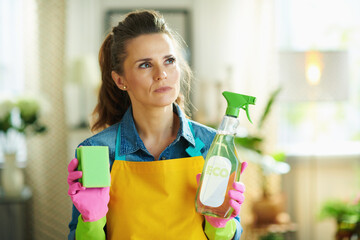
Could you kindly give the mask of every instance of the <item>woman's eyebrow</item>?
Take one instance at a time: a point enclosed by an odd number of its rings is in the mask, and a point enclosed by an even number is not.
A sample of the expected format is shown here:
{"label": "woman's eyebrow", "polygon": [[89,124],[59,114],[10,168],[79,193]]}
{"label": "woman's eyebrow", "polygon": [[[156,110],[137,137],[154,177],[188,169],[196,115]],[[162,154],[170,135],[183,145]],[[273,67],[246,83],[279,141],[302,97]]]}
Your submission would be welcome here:
{"label": "woman's eyebrow", "polygon": [[174,57],[172,58],[176,57],[172,54],[171,54],[164,56],[164,60],[165,59],[169,58]]}
{"label": "woman's eyebrow", "polygon": [[[135,63],[141,62],[145,62],[150,61],[153,59],[151,58],[143,58],[136,60]],[[170,55],[166,55],[162,58],[164,59],[171,58],[171,57],[175,58],[176,57],[172,54],[168,54]]]}
{"label": "woman's eyebrow", "polygon": [[153,59],[151,58],[141,58],[143,59],[139,59],[135,61],[135,63],[140,62],[150,61]]}

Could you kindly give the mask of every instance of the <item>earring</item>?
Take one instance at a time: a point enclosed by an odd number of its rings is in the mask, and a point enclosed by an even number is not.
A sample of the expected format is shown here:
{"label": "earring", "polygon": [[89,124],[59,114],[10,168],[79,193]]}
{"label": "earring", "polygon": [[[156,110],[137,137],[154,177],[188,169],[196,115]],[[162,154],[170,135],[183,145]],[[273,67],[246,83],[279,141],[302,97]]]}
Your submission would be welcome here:
{"label": "earring", "polygon": [[123,88],[125,91],[127,87],[125,86],[123,86]]}

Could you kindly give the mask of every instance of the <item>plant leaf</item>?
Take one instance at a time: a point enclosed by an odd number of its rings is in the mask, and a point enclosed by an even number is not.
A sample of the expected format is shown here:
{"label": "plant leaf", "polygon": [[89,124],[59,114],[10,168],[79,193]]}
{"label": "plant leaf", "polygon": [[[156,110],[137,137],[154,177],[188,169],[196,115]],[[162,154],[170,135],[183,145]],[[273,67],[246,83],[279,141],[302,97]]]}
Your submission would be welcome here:
{"label": "plant leaf", "polygon": [[246,137],[236,137],[234,140],[235,144],[237,144],[243,147],[257,152],[260,154],[262,154],[262,149],[261,151],[260,145],[263,140],[262,138],[254,136],[248,136]]}
{"label": "plant leaf", "polygon": [[276,152],[271,155],[277,162],[284,162],[286,158],[286,156],[285,152]]}
{"label": "plant leaf", "polygon": [[271,110],[271,108],[273,104],[281,90],[281,87],[280,87],[274,91],[271,95],[268,101],[263,114],[259,122],[258,128],[261,129],[265,121]]}

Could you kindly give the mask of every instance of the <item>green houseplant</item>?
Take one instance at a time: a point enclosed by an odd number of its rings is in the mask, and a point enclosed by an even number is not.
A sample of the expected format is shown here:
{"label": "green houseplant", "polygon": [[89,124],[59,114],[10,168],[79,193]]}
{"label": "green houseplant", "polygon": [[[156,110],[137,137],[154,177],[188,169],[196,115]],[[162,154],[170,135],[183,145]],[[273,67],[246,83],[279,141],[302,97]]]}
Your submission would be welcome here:
{"label": "green houseplant", "polygon": [[319,214],[319,219],[322,220],[327,218],[331,218],[335,220],[337,225],[336,239],[349,239],[356,235],[360,237],[360,193],[356,199],[352,201],[348,201],[336,199],[326,200],[322,205]]}
{"label": "green houseplant", "polygon": [[1,177],[1,184],[6,196],[16,197],[20,195],[24,187],[24,179],[23,172],[19,167],[21,162],[23,167],[26,160],[26,136],[39,133],[44,133],[46,129],[44,125],[40,123],[39,118],[41,108],[39,100],[32,97],[25,96],[17,98],[6,98],[4,97],[0,99],[0,162],[3,167]]}
{"label": "green houseplant", "polygon": [[40,100],[40,98],[30,96],[10,97],[1,96],[0,99],[0,163],[1,161],[1,156],[4,156],[8,154],[16,154],[22,149],[26,148],[25,142],[27,136],[43,133],[46,131],[46,126],[40,122],[39,118],[44,106],[43,107],[44,102]]}
{"label": "green houseplant", "polygon": [[235,142],[238,147],[239,151],[243,158],[258,165],[261,170],[261,186],[262,194],[261,199],[253,203],[253,210],[257,224],[263,224],[276,223],[279,215],[284,212],[284,200],[282,196],[278,195],[273,196],[270,192],[268,185],[268,180],[271,175],[276,174],[284,174],[290,171],[290,166],[285,161],[286,157],[284,152],[275,152],[269,153],[264,150],[266,142],[266,137],[263,132],[263,127],[271,112],[273,106],[282,88],[278,88],[271,93],[264,110],[259,121],[256,125],[256,134],[247,134],[246,136],[236,137]]}
{"label": "green houseplant", "polygon": [[262,186],[262,192],[264,197],[269,196],[269,191],[266,184],[267,178],[270,174],[285,174],[290,170],[290,166],[285,162],[286,156],[284,152],[274,152],[269,154],[264,151],[264,144],[266,144],[266,140],[264,135],[262,134],[264,123],[266,122],[278,95],[280,94],[281,88],[279,88],[272,92],[264,110],[259,121],[256,125],[257,130],[255,134],[249,134],[245,136],[235,138],[235,142],[240,149],[247,150],[248,160],[253,162],[257,164],[261,167],[263,179]]}
{"label": "green houseplant", "polygon": [[31,97],[20,97],[16,99],[8,98],[0,99],[0,132],[7,134],[6,133],[11,129],[12,129],[25,134],[41,133],[45,131],[46,127],[40,123],[39,118],[41,108],[39,100]]}

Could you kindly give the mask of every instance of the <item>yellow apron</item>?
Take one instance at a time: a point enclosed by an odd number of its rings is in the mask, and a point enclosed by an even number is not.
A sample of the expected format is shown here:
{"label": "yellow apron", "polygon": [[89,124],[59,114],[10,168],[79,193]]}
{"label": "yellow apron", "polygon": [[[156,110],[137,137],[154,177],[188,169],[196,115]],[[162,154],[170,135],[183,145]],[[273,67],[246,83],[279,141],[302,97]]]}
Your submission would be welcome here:
{"label": "yellow apron", "polygon": [[203,147],[203,143],[197,137],[196,142],[196,148],[190,147],[187,152],[197,156],[185,158],[150,162],[140,162],[126,161],[124,156],[119,156],[118,152],[120,141],[120,129],[119,127],[117,135],[115,160],[112,167],[109,209],[107,216],[107,239],[118,240],[124,239],[129,240],[142,240],[146,239],[163,240],[179,239],[180,240],[207,240],[202,224],[204,220],[203,216],[197,213],[195,209],[195,198],[197,186],[196,179],[196,175],[202,171],[204,160],[200,153],[198,145]]}

